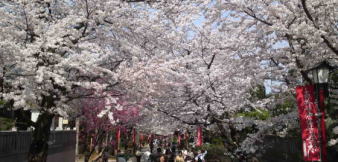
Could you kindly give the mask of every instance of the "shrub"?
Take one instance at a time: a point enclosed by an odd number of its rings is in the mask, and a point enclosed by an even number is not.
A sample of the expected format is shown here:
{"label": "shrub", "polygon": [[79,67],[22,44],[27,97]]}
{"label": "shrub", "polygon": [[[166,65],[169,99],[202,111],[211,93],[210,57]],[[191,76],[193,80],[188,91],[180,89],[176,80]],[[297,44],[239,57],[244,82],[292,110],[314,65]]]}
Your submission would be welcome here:
{"label": "shrub", "polygon": [[0,131],[9,130],[13,127],[15,126],[15,121],[11,119],[7,118],[0,117]]}
{"label": "shrub", "polygon": [[217,144],[205,144],[200,147],[195,148],[198,150],[207,150],[207,154],[205,158],[207,162],[231,162],[230,158],[224,155],[225,151],[225,149],[223,145]]}

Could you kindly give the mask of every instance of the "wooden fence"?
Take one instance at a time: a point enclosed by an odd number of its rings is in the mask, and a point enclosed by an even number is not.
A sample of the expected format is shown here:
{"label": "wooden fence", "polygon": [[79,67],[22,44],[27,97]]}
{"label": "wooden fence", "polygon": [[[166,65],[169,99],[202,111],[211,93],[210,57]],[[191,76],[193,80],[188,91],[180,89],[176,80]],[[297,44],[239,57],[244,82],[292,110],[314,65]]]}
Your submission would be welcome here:
{"label": "wooden fence", "polygon": [[[17,132],[0,132],[0,161],[9,162],[25,162],[27,158],[29,147],[31,143],[32,136],[32,132],[28,131],[19,131]],[[52,131],[50,137],[49,142],[48,162],[75,162],[75,154],[76,132],[74,131]]]}

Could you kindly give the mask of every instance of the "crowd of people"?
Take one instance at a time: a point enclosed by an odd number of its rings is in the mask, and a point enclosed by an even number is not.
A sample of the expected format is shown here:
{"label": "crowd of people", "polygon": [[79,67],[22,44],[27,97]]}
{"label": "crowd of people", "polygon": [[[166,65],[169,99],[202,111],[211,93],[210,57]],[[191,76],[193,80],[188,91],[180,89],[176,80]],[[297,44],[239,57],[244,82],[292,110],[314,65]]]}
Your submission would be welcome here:
{"label": "crowd of people", "polygon": [[168,148],[164,149],[160,148],[158,148],[152,153],[150,153],[148,161],[151,162],[205,162],[205,157],[207,153],[207,151],[203,150],[197,151],[199,152],[194,152],[190,150],[177,150],[174,148]]}

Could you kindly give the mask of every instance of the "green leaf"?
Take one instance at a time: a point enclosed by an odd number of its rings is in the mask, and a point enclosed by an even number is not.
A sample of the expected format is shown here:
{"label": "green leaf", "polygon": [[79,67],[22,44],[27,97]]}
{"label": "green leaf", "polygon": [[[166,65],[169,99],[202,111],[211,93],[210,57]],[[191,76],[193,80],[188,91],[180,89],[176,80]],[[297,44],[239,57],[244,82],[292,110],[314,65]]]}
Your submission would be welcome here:
{"label": "green leaf", "polygon": [[10,130],[11,128],[15,126],[15,121],[11,119],[7,118],[0,117],[0,131],[6,130]]}
{"label": "green leaf", "polygon": [[269,118],[270,116],[270,115],[269,111],[262,109],[258,109],[251,111],[247,112],[237,113],[236,116],[239,117],[245,117],[254,118],[260,120],[265,120]]}
{"label": "green leaf", "polygon": [[7,103],[3,100],[0,100],[0,105],[5,105]]}

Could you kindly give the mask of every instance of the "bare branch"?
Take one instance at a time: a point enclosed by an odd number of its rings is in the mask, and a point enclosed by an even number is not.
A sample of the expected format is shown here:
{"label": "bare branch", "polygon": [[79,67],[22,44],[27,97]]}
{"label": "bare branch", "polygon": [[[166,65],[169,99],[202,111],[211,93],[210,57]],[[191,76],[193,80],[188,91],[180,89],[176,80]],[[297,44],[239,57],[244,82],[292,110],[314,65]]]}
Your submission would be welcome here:
{"label": "bare branch", "polygon": [[243,12],[250,16],[251,17],[259,21],[260,22],[261,22],[269,26],[272,26],[273,24],[267,21],[257,17],[253,10],[251,8],[247,8],[250,12],[244,10]]}
{"label": "bare branch", "polygon": [[[306,15],[309,20],[311,20],[311,21],[315,27],[315,28],[319,29],[318,25],[317,25],[308,9],[306,4],[306,0],[301,0],[302,6]],[[324,35],[321,35],[321,37],[326,45],[328,46],[330,50],[332,50],[337,56],[338,54],[338,49],[335,47],[334,46]]]}

